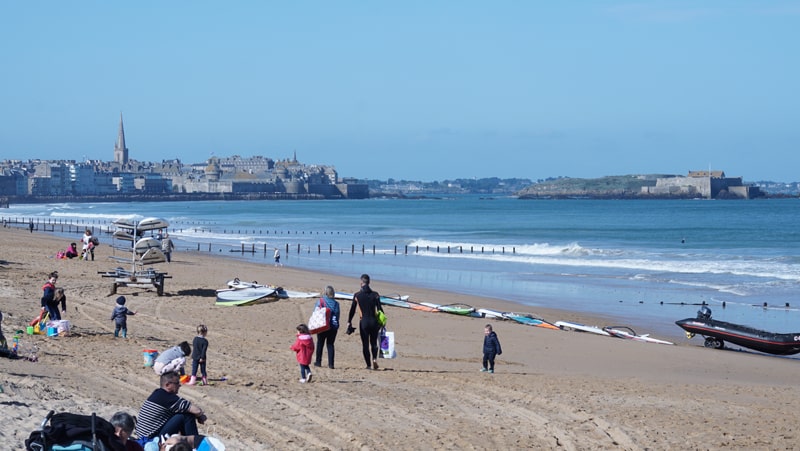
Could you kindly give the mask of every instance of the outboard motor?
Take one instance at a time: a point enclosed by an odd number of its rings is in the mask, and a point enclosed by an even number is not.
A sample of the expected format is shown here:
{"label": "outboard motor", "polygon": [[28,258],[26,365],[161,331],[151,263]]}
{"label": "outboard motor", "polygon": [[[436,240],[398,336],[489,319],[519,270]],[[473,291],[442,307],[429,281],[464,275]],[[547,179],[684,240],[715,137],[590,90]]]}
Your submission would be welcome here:
{"label": "outboard motor", "polygon": [[697,318],[701,320],[707,320],[711,319],[712,314],[711,309],[705,306],[703,306],[697,313]]}

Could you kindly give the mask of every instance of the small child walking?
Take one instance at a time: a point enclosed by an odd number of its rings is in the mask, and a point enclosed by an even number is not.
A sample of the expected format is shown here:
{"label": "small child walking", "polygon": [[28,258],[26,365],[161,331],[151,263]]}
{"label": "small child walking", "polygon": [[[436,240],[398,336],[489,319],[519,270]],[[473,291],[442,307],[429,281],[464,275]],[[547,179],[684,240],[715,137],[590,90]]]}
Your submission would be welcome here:
{"label": "small child walking", "polygon": [[136,311],[132,311],[125,307],[126,299],[124,296],[119,296],[116,300],[116,306],[110,319],[115,321],[115,328],[114,337],[117,338],[121,334],[123,338],[127,338],[127,316],[131,316],[136,314]]}
{"label": "small child walking", "polygon": [[491,325],[487,324],[484,330],[483,358],[481,372],[485,372],[494,373],[495,359],[496,355],[502,355],[502,349],[499,340]]}
{"label": "small child walking", "polygon": [[313,339],[306,324],[299,324],[296,329],[297,331],[296,340],[290,349],[296,352],[296,357],[299,364],[301,377],[299,380],[300,383],[310,382],[312,378],[310,367],[314,350],[314,344]]}
{"label": "small child walking", "polygon": [[208,347],[208,340],[205,338],[209,329],[204,325],[202,324],[197,326],[197,336],[193,339],[192,348],[192,367],[190,380],[186,385],[195,385],[198,367],[199,367],[202,378],[202,385],[208,385],[206,366],[207,359],[206,354]]}

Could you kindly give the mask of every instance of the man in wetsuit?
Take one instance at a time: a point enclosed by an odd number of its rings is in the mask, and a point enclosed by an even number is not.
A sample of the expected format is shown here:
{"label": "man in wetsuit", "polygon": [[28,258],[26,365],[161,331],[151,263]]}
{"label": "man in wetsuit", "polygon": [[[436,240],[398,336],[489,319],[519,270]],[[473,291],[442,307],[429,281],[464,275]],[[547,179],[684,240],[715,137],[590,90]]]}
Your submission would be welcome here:
{"label": "man in wetsuit", "polygon": [[363,355],[365,360],[367,369],[378,369],[378,341],[380,329],[377,318],[377,311],[383,312],[379,294],[371,289],[369,285],[370,281],[370,277],[366,274],[361,274],[361,288],[359,292],[355,294],[350,309],[348,319],[348,326],[352,328],[352,320],[356,310],[356,306],[358,306],[360,315],[359,330],[362,346]]}

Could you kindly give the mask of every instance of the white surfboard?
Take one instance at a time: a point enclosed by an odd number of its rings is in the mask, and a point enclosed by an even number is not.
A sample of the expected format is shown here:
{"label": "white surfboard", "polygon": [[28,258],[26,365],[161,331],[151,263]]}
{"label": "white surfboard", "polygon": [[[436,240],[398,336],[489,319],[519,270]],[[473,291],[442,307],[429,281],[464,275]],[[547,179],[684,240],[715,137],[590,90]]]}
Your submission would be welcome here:
{"label": "white surfboard", "polygon": [[321,293],[315,292],[308,292],[288,290],[284,290],[288,298],[296,298],[300,299],[313,298],[317,298],[321,296]]}
{"label": "white surfboard", "polygon": [[601,328],[594,326],[590,326],[578,323],[569,322],[565,321],[558,321],[553,324],[565,330],[571,330],[583,332],[587,332],[596,334],[604,336],[611,336],[611,334],[605,331]]}
{"label": "white surfboard", "polygon": [[670,345],[674,345],[674,343],[664,340],[657,339],[649,336],[649,334],[638,335],[629,328],[616,326],[618,327],[605,327],[604,330],[611,335],[620,338],[644,342]]}

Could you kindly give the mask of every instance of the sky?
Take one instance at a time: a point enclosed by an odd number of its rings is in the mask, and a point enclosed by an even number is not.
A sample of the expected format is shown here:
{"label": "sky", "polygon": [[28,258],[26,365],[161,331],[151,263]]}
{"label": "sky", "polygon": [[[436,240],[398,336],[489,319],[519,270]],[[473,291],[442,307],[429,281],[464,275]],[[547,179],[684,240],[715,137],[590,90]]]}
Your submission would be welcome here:
{"label": "sky", "polygon": [[265,156],[279,161],[296,155],[299,162],[334,166],[341,177],[427,181],[487,177],[540,179],[563,176],[588,178],[630,174],[679,174],[712,168],[749,181],[800,181],[800,3],[793,1],[420,1],[132,1],[2,1],[0,20],[0,159],[111,160],[122,113],[130,158],[142,161],[179,159],[185,163],[203,162],[214,156]]}

